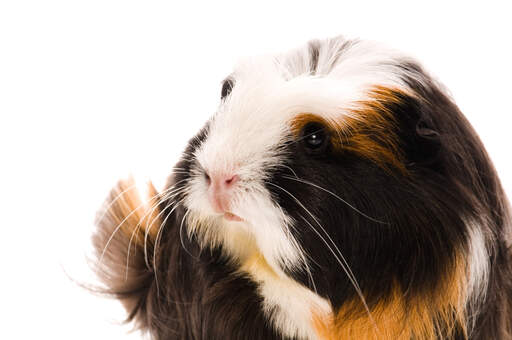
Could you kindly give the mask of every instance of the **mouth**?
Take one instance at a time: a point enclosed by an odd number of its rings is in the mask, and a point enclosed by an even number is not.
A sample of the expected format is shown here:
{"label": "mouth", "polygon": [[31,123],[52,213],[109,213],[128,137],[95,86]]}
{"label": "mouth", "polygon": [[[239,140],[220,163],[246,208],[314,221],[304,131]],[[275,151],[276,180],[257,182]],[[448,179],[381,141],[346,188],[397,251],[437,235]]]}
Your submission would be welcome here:
{"label": "mouth", "polygon": [[224,214],[223,216],[226,220],[231,221],[242,222],[243,220],[242,218],[230,212],[224,212]]}

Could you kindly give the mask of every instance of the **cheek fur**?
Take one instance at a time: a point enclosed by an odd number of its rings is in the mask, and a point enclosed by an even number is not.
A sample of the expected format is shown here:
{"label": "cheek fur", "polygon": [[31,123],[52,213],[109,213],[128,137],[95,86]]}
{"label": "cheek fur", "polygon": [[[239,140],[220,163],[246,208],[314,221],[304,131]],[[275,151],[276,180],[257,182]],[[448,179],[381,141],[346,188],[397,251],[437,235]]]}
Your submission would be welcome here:
{"label": "cheek fur", "polygon": [[244,188],[239,188],[233,199],[232,211],[243,218],[243,222],[231,222],[226,220],[221,216],[214,214],[210,203],[206,197],[206,186],[201,179],[196,178],[190,182],[184,203],[188,211],[187,222],[187,232],[191,235],[197,235],[200,243],[204,246],[213,247],[220,247],[232,258],[240,263],[244,262],[256,252],[262,254],[275,272],[281,273],[284,268],[292,270],[303,265],[304,257],[301,253],[300,247],[289,231],[292,222],[288,217],[274,202],[268,191],[257,183],[250,183]]}
{"label": "cheek fur", "polygon": [[[328,156],[311,159],[301,156],[301,148],[294,148],[287,165],[293,172],[277,174],[274,182],[290,191],[288,195],[276,193],[285,209],[296,220],[303,218],[305,223],[299,223],[301,245],[313,261],[331,269],[327,272],[313,267],[313,274],[320,295],[328,296],[335,307],[333,313],[327,315],[320,312],[314,314],[314,324],[319,334],[328,339],[344,338],[349,339],[433,339],[439,336],[450,338],[469,334],[474,324],[473,318],[467,312],[486,288],[489,277],[487,245],[482,230],[486,228],[485,223],[480,226],[461,216],[472,214],[464,207],[467,202],[449,198],[458,188],[443,175],[434,174],[430,168],[426,173],[434,178],[422,178],[417,165],[409,161],[410,140],[403,139],[404,120],[415,119],[417,113],[410,110],[416,107],[415,100],[402,91],[379,87],[369,91],[374,100],[359,103],[358,120],[347,114],[338,120],[327,119],[317,114],[300,114],[291,121],[291,129],[295,137],[299,139],[303,127],[310,122],[319,123],[329,128],[332,147]],[[308,286],[307,277],[290,273],[297,280]],[[331,259],[337,256],[343,259],[343,270]],[[331,282],[336,282],[341,291],[332,291]],[[387,232],[391,225],[404,232]],[[355,293],[356,284],[362,288],[360,294]],[[443,181],[446,188],[439,187],[438,181]],[[390,263],[396,263],[395,267],[388,268]],[[425,202],[441,202],[439,205]]]}

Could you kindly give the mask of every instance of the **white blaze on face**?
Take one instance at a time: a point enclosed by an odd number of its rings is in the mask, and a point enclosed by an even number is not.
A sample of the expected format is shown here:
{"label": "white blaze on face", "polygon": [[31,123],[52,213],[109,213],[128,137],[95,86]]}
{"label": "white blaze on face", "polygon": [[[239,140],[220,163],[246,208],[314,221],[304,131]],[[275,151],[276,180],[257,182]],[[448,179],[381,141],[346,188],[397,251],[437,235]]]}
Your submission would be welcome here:
{"label": "white blaze on face", "polygon": [[[229,243],[239,244],[242,237],[262,252],[268,262],[277,270],[279,262],[291,267],[299,264],[303,256],[297,243],[291,235],[289,229],[292,222],[273,200],[265,185],[271,171],[283,165],[284,158],[289,157],[284,146],[290,135],[290,123],[298,114],[309,113],[321,116],[327,120],[341,120],[361,101],[367,99],[367,90],[377,85],[406,90],[402,80],[403,70],[396,66],[405,57],[367,42],[360,42],[342,50],[344,39],[334,39],[318,44],[318,60],[314,73],[311,69],[312,57],[308,47],[275,57],[269,56],[247,59],[237,67],[231,77],[234,81],[232,92],[221,104],[209,127],[207,138],[193,155],[202,169],[197,169],[188,190],[186,205],[195,224],[192,229],[207,238],[210,243],[224,242],[225,248],[232,248],[232,255],[240,258],[239,248]],[[210,173],[231,174],[240,177],[231,194],[230,212],[242,218],[245,222],[231,223],[215,212],[207,198],[208,187],[203,172]],[[237,234],[237,241],[229,242],[233,238],[228,232]]]}
{"label": "white blaze on face", "polygon": [[232,255],[242,261],[251,253],[257,250],[262,253],[276,272],[281,272],[281,264],[291,268],[299,264],[299,250],[296,242],[291,236],[289,229],[291,222],[278,205],[276,205],[265,185],[273,168],[280,166],[284,155],[281,149],[282,142],[287,133],[285,124],[274,119],[259,119],[249,119],[240,114],[231,114],[231,111],[220,111],[210,125],[208,137],[195,154],[198,164],[207,173],[227,173],[236,175],[239,179],[233,187],[230,196],[230,212],[242,218],[242,222],[227,221],[222,215],[216,214],[207,198],[208,184],[203,175],[194,178],[186,203],[191,211],[191,216],[197,222],[202,219],[195,231],[211,240],[207,242],[222,243]]}

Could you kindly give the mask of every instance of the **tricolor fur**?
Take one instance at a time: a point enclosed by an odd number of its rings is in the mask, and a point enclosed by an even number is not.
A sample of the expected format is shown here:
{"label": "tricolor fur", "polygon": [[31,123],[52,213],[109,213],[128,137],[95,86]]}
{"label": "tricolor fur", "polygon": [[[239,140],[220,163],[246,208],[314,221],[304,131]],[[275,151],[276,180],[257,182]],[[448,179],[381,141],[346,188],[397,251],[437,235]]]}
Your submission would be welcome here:
{"label": "tricolor fur", "polygon": [[[445,91],[411,58],[373,43],[338,38],[312,42],[287,54],[245,59],[224,82],[221,103],[215,115],[190,142],[181,160],[173,170],[164,192],[156,193],[152,186],[146,203],[129,182],[120,182],[109,199],[93,240],[99,256],[98,270],[109,291],[124,302],[130,319],[156,339],[476,339],[512,339],[512,283],[511,230],[508,203],[495,171],[477,135]],[[236,173],[238,181],[233,188],[229,210],[244,221],[229,220],[215,210],[208,198],[209,174]],[[305,144],[312,126],[321,131],[321,144],[316,150]]]}

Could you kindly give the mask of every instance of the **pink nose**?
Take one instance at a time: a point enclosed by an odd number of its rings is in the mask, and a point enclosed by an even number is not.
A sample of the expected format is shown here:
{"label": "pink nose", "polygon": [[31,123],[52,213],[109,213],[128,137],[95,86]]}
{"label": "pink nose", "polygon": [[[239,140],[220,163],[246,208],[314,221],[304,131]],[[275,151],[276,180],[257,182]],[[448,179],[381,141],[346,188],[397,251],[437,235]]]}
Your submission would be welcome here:
{"label": "pink nose", "polygon": [[216,212],[221,213],[229,212],[229,207],[231,199],[232,193],[232,189],[239,180],[239,176],[231,174],[225,175],[213,174],[208,177],[209,178],[208,183],[209,183],[208,194],[209,200],[213,207]]}

